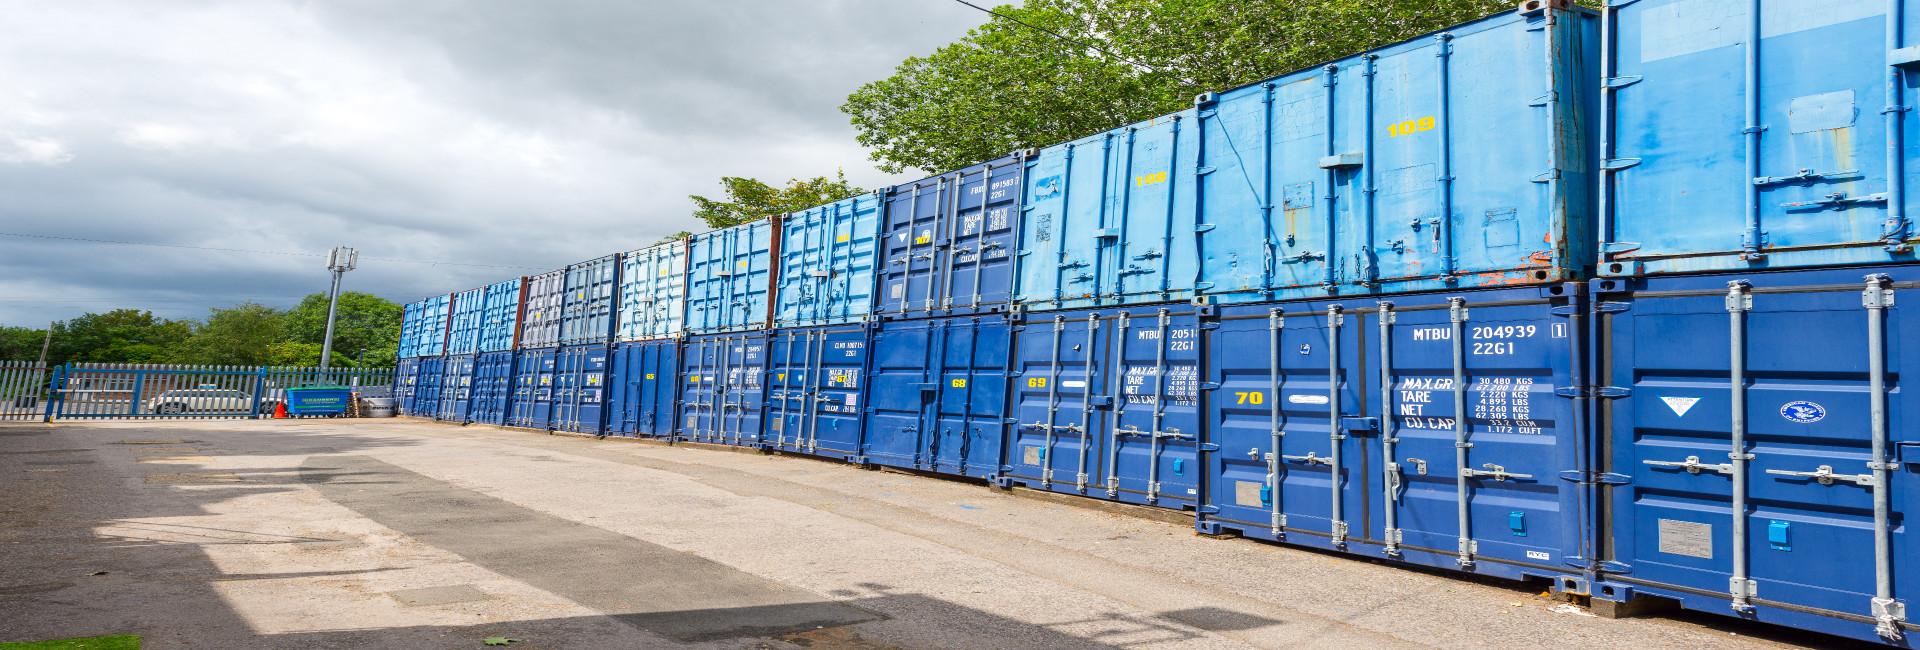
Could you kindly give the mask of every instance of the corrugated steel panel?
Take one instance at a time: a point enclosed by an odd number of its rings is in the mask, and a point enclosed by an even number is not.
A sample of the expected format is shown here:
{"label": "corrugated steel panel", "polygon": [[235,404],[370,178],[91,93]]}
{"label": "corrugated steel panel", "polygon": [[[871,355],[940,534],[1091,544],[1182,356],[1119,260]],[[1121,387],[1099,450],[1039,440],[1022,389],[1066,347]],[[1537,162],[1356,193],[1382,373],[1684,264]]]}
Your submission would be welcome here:
{"label": "corrugated steel panel", "polygon": [[587,433],[600,434],[604,428],[603,417],[607,395],[610,348],[607,344],[565,347],[559,351],[555,363],[553,410],[551,425],[552,429]]}
{"label": "corrugated steel panel", "polygon": [[452,297],[446,353],[450,355],[471,354],[478,351],[484,320],[486,287],[456,293]]}
{"label": "corrugated steel panel", "polygon": [[869,353],[867,327],[858,324],[779,330],[770,332],[764,420],[767,426],[760,439],[769,448],[852,460],[860,455],[862,419]]}
{"label": "corrugated steel panel", "polygon": [[557,350],[549,348],[538,350],[525,350],[518,352],[513,375],[513,393],[508,416],[510,426],[539,429],[548,429],[552,418]]}
{"label": "corrugated steel panel", "polygon": [[798,327],[856,322],[868,318],[873,311],[877,237],[882,199],[870,193],[782,216],[774,323],[776,327]]}
{"label": "corrugated steel panel", "polygon": [[562,269],[529,277],[525,289],[526,296],[521,318],[519,349],[551,348],[559,344],[562,317],[566,294],[566,270]]}
{"label": "corrugated steel panel", "polygon": [[762,438],[762,406],[765,401],[766,350],[767,334],[762,331],[689,337],[681,355],[681,438],[702,442],[756,446]]}
{"label": "corrugated steel panel", "polygon": [[485,289],[481,317],[478,352],[498,352],[512,349],[517,330],[523,279],[515,279],[489,285]]}
{"label": "corrugated steel panel", "polygon": [[1012,303],[1014,258],[1023,213],[1020,207],[1027,161],[1021,156],[1012,156],[891,188],[888,193],[881,242],[880,314],[888,318],[918,318],[1005,310]]}
{"label": "corrugated steel panel", "polygon": [[[476,354],[447,355],[442,367],[439,404],[434,416],[436,420],[467,423],[473,402],[473,384],[477,358]],[[478,296],[474,298],[477,305]],[[478,314],[477,308],[473,313]]]}
{"label": "corrugated steel panel", "polygon": [[1916,57],[1884,19],[1889,7],[1903,8],[1906,34],[1920,28],[1913,2],[1877,0],[1722,2],[1703,0],[1643,0],[1606,10],[1610,42],[1601,147],[1604,158],[1600,274],[1624,275],[1845,265],[1913,260],[1912,204],[1905,195],[1905,181],[1920,155],[1903,125],[1915,93],[1902,76]]}
{"label": "corrugated steel panel", "polygon": [[615,302],[619,279],[620,256],[616,254],[569,266],[566,273],[566,289],[561,318],[560,343],[566,345],[608,342],[613,334]]}
{"label": "corrugated steel panel", "polygon": [[610,380],[609,433],[642,437],[672,437],[677,429],[676,407],[679,397],[680,340],[675,339],[621,343],[615,351]]}
{"label": "corrugated steel panel", "polygon": [[1203,95],[1193,109],[1043,149],[1029,172],[1016,294],[1028,309],[1038,310],[1190,300],[1227,303],[1562,281],[1591,265],[1591,122],[1585,119],[1597,66],[1596,19],[1583,10],[1551,9],[1530,14],[1506,13],[1451,28],[1437,37],[1405,42],[1223,93]]}
{"label": "corrugated steel panel", "polygon": [[686,320],[686,330],[690,333],[711,333],[761,329],[767,327],[771,316],[769,302],[778,220],[765,219],[728,228],[695,235],[689,239]]}
{"label": "corrugated steel panel", "polygon": [[476,360],[472,386],[472,402],[469,421],[482,424],[499,425],[507,424],[509,405],[514,392],[513,375],[515,354],[512,350],[480,353]]}
{"label": "corrugated steel panel", "polygon": [[1920,459],[1920,429],[1912,421],[1920,394],[1903,388],[1904,370],[1920,366],[1920,321],[1902,315],[1894,300],[1920,287],[1920,268],[1909,265],[1809,271],[1656,277],[1595,281],[1601,388],[1603,475],[1609,477],[1611,508],[1601,513],[1606,554],[1596,596],[1620,601],[1635,593],[1670,597],[1693,609],[1869,640],[1917,629],[1910,619],[1881,618],[1916,594],[1902,577],[1920,568],[1920,550],[1904,519],[1913,502]]}
{"label": "corrugated steel panel", "polygon": [[414,381],[409,399],[405,405],[397,405],[405,415],[428,418],[436,417],[439,410],[440,402],[442,376],[444,372],[445,357],[434,356],[417,358],[414,368]]}
{"label": "corrugated steel panel", "polygon": [[872,335],[866,400],[868,408],[862,450],[867,462],[989,479],[999,477],[1003,463],[1001,450],[1008,426],[1005,422],[1011,330],[1004,314],[884,322]]}
{"label": "corrugated steel panel", "polygon": [[444,353],[448,329],[450,303],[448,295],[440,295],[410,304],[403,308],[403,318],[401,335],[398,347],[398,356],[402,358],[436,356]]}
{"label": "corrugated steel panel", "polygon": [[619,316],[617,339],[623,341],[644,340],[679,336],[683,332],[686,294],[686,265],[687,245],[685,241],[676,241],[623,254],[619,291]]}

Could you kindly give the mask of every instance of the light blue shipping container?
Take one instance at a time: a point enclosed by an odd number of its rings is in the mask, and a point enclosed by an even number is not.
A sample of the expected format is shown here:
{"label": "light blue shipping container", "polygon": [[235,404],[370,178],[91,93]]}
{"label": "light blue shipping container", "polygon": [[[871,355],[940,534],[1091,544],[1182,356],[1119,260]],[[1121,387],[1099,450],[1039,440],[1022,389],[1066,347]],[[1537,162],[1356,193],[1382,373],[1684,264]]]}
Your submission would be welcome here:
{"label": "light blue shipping container", "polygon": [[403,309],[402,330],[397,352],[400,358],[437,356],[444,354],[448,325],[450,303],[448,295],[440,295],[409,304]]}
{"label": "light blue shipping container", "polygon": [[684,305],[686,297],[686,265],[687,245],[685,241],[675,241],[623,254],[619,286],[617,340],[632,341],[676,337],[684,330]]}
{"label": "light blue shipping container", "polygon": [[489,285],[485,288],[479,344],[479,352],[494,352],[511,350],[514,344],[519,319],[524,278],[519,278]]}
{"label": "light blue shipping container", "polygon": [[1920,50],[1900,38],[1920,27],[1905,0],[1642,0],[1606,9],[1607,52],[1600,150],[1603,156],[1599,274],[1620,276],[1913,261],[1916,236],[1905,191],[1906,172],[1917,153],[1904,125],[1915,95],[1907,73],[1920,63]]}
{"label": "light blue shipping container", "polygon": [[566,274],[566,290],[561,315],[560,342],[564,345],[607,342],[612,338],[616,292],[619,279],[620,255],[614,254],[585,262],[569,265]]}
{"label": "light blue shipping container", "polygon": [[477,352],[484,318],[485,287],[456,293],[452,297],[446,354],[452,355],[471,354]]}
{"label": "light blue shipping container", "polygon": [[1191,299],[1223,303],[1553,282],[1584,276],[1591,259],[1592,186],[1589,107],[1597,77],[1597,17],[1566,2],[1488,17],[1415,39],[1226,92],[1201,94],[1194,108],[1041,150],[1027,175],[1026,220],[1021,237],[1016,299],[1033,311]]}
{"label": "light blue shipping container", "polygon": [[877,194],[867,194],[785,215],[779,232],[780,270],[776,281],[775,327],[796,327],[847,323],[865,320],[873,311],[878,232],[883,201]]}
{"label": "light blue shipping container", "polygon": [[689,334],[699,334],[762,329],[768,327],[770,318],[769,300],[778,221],[764,219],[719,230],[694,235],[689,240],[685,324]]}
{"label": "light blue shipping container", "polygon": [[559,343],[562,311],[566,294],[566,270],[562,269],[528,277],[525,289],[525,305],[522,311],[520,335],[518,345],[519,349],[534,349],[556,347]]}

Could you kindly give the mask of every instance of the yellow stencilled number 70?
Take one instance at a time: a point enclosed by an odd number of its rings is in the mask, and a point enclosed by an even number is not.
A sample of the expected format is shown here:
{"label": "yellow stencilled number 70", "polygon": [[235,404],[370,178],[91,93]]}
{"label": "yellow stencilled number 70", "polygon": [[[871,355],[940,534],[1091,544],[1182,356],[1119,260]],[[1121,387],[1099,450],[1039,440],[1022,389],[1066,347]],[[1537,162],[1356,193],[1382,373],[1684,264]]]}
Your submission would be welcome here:
{"label": "yellow stencilled number 70", "polygon": [[1235,395],[1237,399],[1236,404],[1246,404],[1259,405],[1264,403],[1264,393],[1260,392],[1236,392]]}
{"label": "yellow stencilled number 70", "polygon": [[1047,378],[1043,377],[1034,377],[1027,380],[1027,386],[1031,388],[1043,388],[1047,386]]}

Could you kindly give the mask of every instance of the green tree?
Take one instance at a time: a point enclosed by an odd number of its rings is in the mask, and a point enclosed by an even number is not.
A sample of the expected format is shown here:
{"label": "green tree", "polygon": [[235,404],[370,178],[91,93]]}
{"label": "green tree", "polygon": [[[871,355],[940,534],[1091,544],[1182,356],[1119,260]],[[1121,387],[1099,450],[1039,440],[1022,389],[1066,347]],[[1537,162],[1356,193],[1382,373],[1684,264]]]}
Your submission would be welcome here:
{"label": "green tree", "polygon": [[[1001,15],[927,56],[906,59],[891,77],[858,88],[842,107],[881,170],[898,173],[908,169],[945,171],[996,158],[1016,149],[1054,144],[1181,110],[1200,92],[1233,88],[1511,8],[1513,3],[1484,0],[1025,0],[1023,5],[996,8]],[[1081,43],[1070,42],[1035,28],[1039,27]]]}
{"label": "green tree", "polygon": [[175,363],[258,366],[274,364],[272,349],[286,334],[285,312],[249,301],[227,308],[212,308],[206,321],[197,328],[192,335],[175,347],[171,356]]}
{"label": "green tree", "polygon": [[117,309],[104,314],[87,313],[67,321],[55,323],[49,363],[58,364],[74,362],[125,363],[166,363],[177,346],[193,334],[196,323],[189,320],[173,320],[158,318],[149,311],[133,309]]}
{"label": "green tree", "polygon": [[[353,366],[363,349],[368,367],[388,367],[394,365],[404,307],[369,293],[349,291],[340,294],[334,332],[332,366]],[[274,362],[291,365],[318,365],[326,324],[328,297],[322,292],[307,296],[285,315],[286,334],[274,348]]]}
{"label": "green tree", "polygon": [[820,176],[809,179],[790,179],[785,188],[776,188],[756,179],[736,177],[722,177],[721,183],[726,193],[725,201],[694,195],[689,197],[696,205],[695,215],[712,228],[723,228],[749,222],[772,215],[785,214],[859,195],[865,191],[848,183],[843,170],[837,170],[835,178]]}
{"label": "green tree", "polygon": [[47,330],[43,328],[32,328],[12,326],[0,326],[0,361],[34,361],[38,360]]}

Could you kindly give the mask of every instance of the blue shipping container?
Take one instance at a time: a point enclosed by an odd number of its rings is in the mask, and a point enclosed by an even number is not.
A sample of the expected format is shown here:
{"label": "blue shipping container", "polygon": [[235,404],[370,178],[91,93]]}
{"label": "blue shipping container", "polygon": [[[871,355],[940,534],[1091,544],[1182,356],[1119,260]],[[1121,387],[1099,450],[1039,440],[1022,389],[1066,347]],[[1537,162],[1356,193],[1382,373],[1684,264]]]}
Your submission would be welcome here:
{"label": "blue shipping container", "polygon": [[622,257],[618,304],[619,313],[616,338],[622,341],[646,340],[679,336],[683,330],[686,293],[686,241],[676,241],[626,253]]}
{"label": "blue shipping container", "polygon": [[479,353],[475,365],[472,386],[472,403],[468,421],[481,424],[506,425],[510,402],[514,391],[513,376],[515,352],[509,351]]}
{"label": "blue shipping container", "polygon": [[1197,454],[1201,427],[1199,407],[1199,331],[1194,306],[1180,305],[1173,307],[1138,307],[1032,314],[1015,318],[1011,409],[1016,422],[1007,444],[1010,481],[1030,487],[1172,508],[1190,507],[1196,503],[1202,469]]}
{"label": "blue shipping container", "polygon": [[479,352],[499,352],[513,349],[519,321],[522,291],[526,279],[521,278],[488,285],[484,293],[478,348]]}
{"label": "blue shipping container", "polygon": [[484,287],[452,294],[446,353],[450,355],[477,353],[484,319],[484,305],[486,289]]}
{"label": "blue shipping container", "polygon": [[[1920,235],[1913,226],[1904,183],[1920,152],[1905,135],[1906,110],[1915,100],[1911,83],[1902,76],[1920,63],[1920,51],[1905,46],[1899,35],[1920,29],[1920,14],[1905,0],[1775,1],[1643,0],[1606,9],[1609,40],[1602,137],[1603,175],[1600,274],[1623,275],[1844,265],[1914,260],[1912,244]],[[1891,6],[1901,17],[1891,30],[1885,15]]]}
{"label": "blue shipping container", "polygon": [[442,295],[409,304],[403,308],[402,330],[398,346],[398,358],[438,356],[444,353],[447,335],[450,304],[449,296]]}
{"label": "blue shipping container", "polygon": [[777,255],[775,248],[779,220],[761,220],[692,236],[689,240],[687,279],[686,329],[689,333],[700,334],[764,329],[769,326],[772,267]]}
{"label": "blue shipping container", "polygon": [[1007,431],[1006,404],[1011,330],[1004,314],[884,322],[871,337],[864,441],[861,448],[864,462],[990,479],[1001,476],[1003,442]]}
{"label": "blue shipping container", "polygon": [[765,401],[766,349],[767,334],[763,332],[738,333],[690,337],[682,352],[681,381],[681,438],[700,442],[758,446],[762,432],[762,407]]}
{"label": "blue shipping container", "polygon": [[779,271],[776,277],[775,327],[798,327],[856,322],[868,318],[873,309],[877,239],[882,201],[877,195],[867,194],[796,212],[780,218]]}
{"label": "blue shipping container", "polygon": [[435,356],[418,358],[414,370],[414,383],[407,404],[397,407],[404,409],[403,413],[414,417],[433,418],[437,416],[440,406],[441,384],[446,358]]}
{"label": "blue shipping container", "polygon": [[1616,398],[1599,400],[1606,476],[1611,476],[1603,537],[1610,552],[1594,597],[1622,601],[1647,593],[1679,600],[1685,607],[1868,640],[1892,640],[1916,628],[1904,614],[1904,597],[1916,593],[1899,578],[1916,570],[1920,551],[1904,523],[1920,468],[1920,427],[1910,420],[1920,395],[1902,388],[1903,369],[1920,367],[1920,320],[1908,320],[1894,307],[1896,296],[1920,286],[1920,267],[1887,267],[1597,280],[1599,370]]}
{"label": "blue shipping container", "polygon": [[549,349],[521,351],[516,358],[513,379],[514,390],[508,416],[510,426],[547,430],[550,425],[553,403],[557,349]]}
{"label": "blue shipping container", "polygon": [[518,348],[523,349],[550,348],[559,345],[563,310],[565,304],[567,271],[563,269],[529,277],[525,289],[525,304],[522,311]]}
{"label": "blue shipping container", "polygon": [[1596,21],[1588,12],[1555,3],[1551,9],[1505,13],[1240,89],[1200,95],[1195,108],[1041,150],[1028,176],[1016,298],[1035,310],[1195,299],[1225,303],[1560,281],[1577,277],[1591,264],[1590,90],[1598,81]]}
{"label": "blue shipping container", "polygon": [[472,404],[474,375],[476,367],[476,354],[462,354],[445,356],[440,385],[440,396],[439,405],[434,415],[436,420],[467,423]]}
{"label": "blue shipping container", "polygon": [[610,346],[606,344],[564,347],[557,353],[554,377],[554,392],[551,429],[600,435],[604,430],[603,418],[607,393],[607,378],[609,367]]}
{"label": "blue shipping container", "polygon": [[562,311],[560,343],[566,345],[608,342],[613,335],[615,300],[619,284],[620,256],[616,254],[569,266],[566,275],[566,292]]}
{"label": "blue shipping container", "polygon": [[1347,299],[1222,307],[1203,322],[1207,363],[1207,442],[1220,448],[1207,464],[1206,504],[1196,526],[1204,532],[1230,531],[1253,537],[1510,578],[1578,576],[1586,558],[1594,558],[1587,493],[1578,480],[1589,448],[1583,420],[1579,284],[1396,296],[1389,302]]}
{"label": "blue shipping container", "polygon": [[676,409],[680,393],[679,375],[681,343],[677,338],[621,343],[615,351],[609,382],[609,434],[670,439],[676,430],[677,418]]}
{"label": "blue shipping container", "polygon": [[867,384],[868,330],[861,324],[777,330],[770,332],[764,420],[767,424],[761,439],[769,448],[852,460],[860,455],[863,397]]}
{"label": "blue shipping container", "polygon": [[1018,245],[1026,159],[1016,155],[895,187],[888,192],[882,229],[879,313],[885,318],[913,318],[1001,311],[1011,305],[1014,273],[1014,253]]}
{"label": "blue shipping container", "polygon": [[420,364],[419,358],[402,358],[397,361],[395,369],[393,395],[396,414],[403,416],[412,416],[411,408],[413,396],[418,382],[417,376]]}

